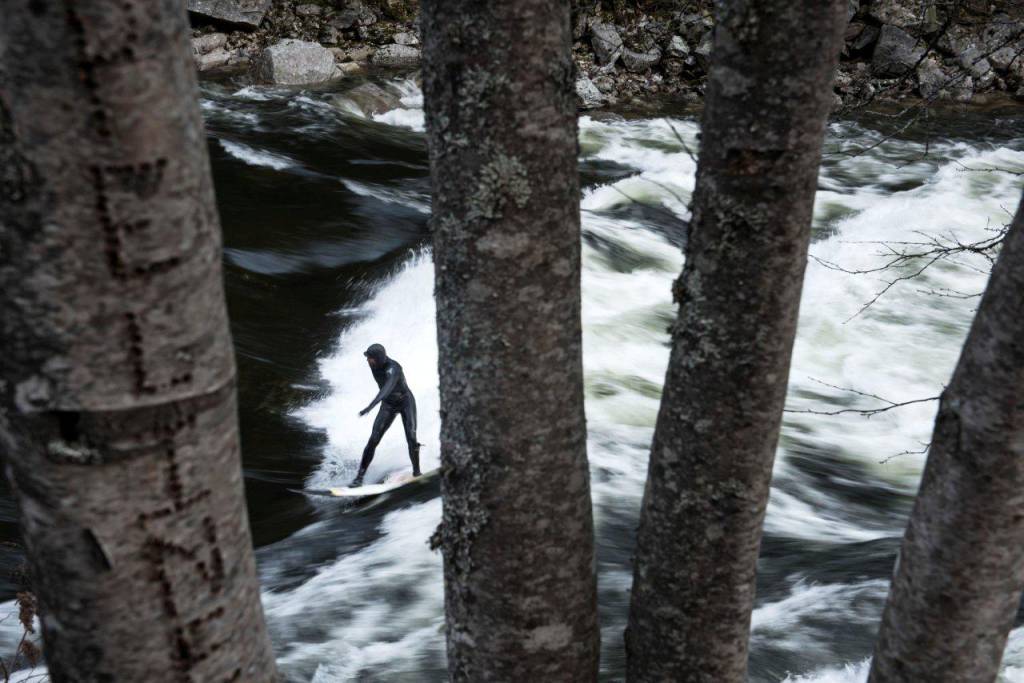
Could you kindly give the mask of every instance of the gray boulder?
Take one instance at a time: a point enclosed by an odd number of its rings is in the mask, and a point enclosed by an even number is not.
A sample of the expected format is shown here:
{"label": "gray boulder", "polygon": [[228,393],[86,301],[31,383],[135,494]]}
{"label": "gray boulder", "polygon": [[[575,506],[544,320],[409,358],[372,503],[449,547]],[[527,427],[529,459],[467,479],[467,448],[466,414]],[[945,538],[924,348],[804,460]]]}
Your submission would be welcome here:
{"label": "gray boulder", "polygon": [[906,74],[917,65],[924,53],[924,49],[918,46],[918,41],[906,32],[894,26],[887,25],[882,27],[874,53],[872,61],[872,68],[875,74],[882,77],[899,77]]}
{"label": "gray boulder", "polygon": [[594,23],[591,28],[591,42],[595,55],[597,63],[602,66],[612,64],[620,57],[624,48],[622,39],[613,25],[604,23]]}
{"label": "gray boulder", "polygon": [[420,42],[415,33],[405,32],[398,33],[393,36],[393,41],[395,44],[409,46],[418,46]]}
{"label": "gray boulder", "polygon": [[392,44],[381,48],[370,58],[370,62],[375,65],[394,68],[416,66],[420,60],[420,50],[416,48],[406,45]]}
{"label": "gray boulder", "polygon": [[917,72],[919,87],[919,92],[922,97],[927,100],[932,101],[940,98],[948,84],[949,76],[945,72],[937,60],[929,58],[924,60],[918,68]]}
{"label": "gray boulder", "polygon": [[234,69],[242,67],[248,62],[248,54],[242,50],[229,50],[222,47],[218,47],[206,53],[199,55],[194,55],[198,72],[203,72],[214,71],[220,69]]}
{"label": "gray boulder", "polygon": [[270,7],[272,0],[187,0],[187,8],[190,13],[210,19],[251,29],[258,28],[264,16]]}
{"label": "gray boulder", "polygon": [[317,4],[307,3],[295,7],[295,14],[299,16],[320,16],[323,12],[323,7]]}
{"label": "gray boulder", "polygon": [[351,111],[350,105],[353,104],[366,116],[381,114],[401,106],[400,98],[396,95],[373,83],[364,83],[332,98],[333,104],[343,110]]}
{"label": "gray boulder", "polygon": [[905,28],[915,26],[921,23],[923,19],[921,11],[921,0],[872,0],[868,12],[869,16],[883,24],[890,25],[900,28]]}
{"label": "gray boulder", "polygon": [[227,38],[226,34],[220,33],[209,33],[191,39],[193,55],[198,58],[200,56],[211,52],[226,45]]}
{"label": "gray boulder", "polygon": [[624,64],[629,71],[636,73],[641,73],[655,66],[661,61],[662,53],[657,47],[645,52],[638,52],[628,49],[623,49],[622,59]]}
{"label": "gray boulder", "polygon": [[971,74],[976,86],[983,89],[988,87],[994,82],[996,75],[988,60],[977,47],[971,45],[960,53],[957,57],[959,63],[967,72]]}
{"label": "gray boulder", "polygon": [[580,108],[585,109],[592,109],[602,106],[606,100],[605,96],[589,78],[578,78],[575,83],[575,89]]}
{"label": "gray boulder", "polygon": [[332,18],[331,24],[337,28],[342,29],[371,26],[377,22],[378,17],[371,7],[361,0],[348,0],[344,5],[343,10]]}
{"label": "gray boulder", "polygon": [[336,76],[334,57],[330,50],[316,43],[308,42],[292,39],[286,39],[263,50],[254,62],[254,74],[260,82],[283,85],[301,85],[318,83],[330,80]]}
{"label": "gray boulder", "polygon": [[677,35],[672,37],[666,51],[669,57],[684,58],[690,54],[690,48],[682,37]]}

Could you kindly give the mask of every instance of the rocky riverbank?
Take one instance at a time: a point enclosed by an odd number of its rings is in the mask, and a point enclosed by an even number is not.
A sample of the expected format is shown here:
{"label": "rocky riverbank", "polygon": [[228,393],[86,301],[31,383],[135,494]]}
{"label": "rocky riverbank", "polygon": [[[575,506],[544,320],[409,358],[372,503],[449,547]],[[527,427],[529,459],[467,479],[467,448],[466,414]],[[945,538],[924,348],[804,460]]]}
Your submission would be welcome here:
{"label": "rocky riverbank", "polygon": [[[839,110],[882,99],[968,102],[1002,93],[1024,100],[1024,4],[1013,0],[850,0],[845,47],[835,83],[835,108]],[[193,49],[199,71],[247,70],[257,82],[285,85],[305,85],[353,76],[374,68],[415,70],[420,58],[416,0],[187,0],[194,26]],[[714,27],[710,0],[574,1],[573,53],[577,66],[577,92],[581,109],[591,109],[669,99],[695,104],[703,96]]]}

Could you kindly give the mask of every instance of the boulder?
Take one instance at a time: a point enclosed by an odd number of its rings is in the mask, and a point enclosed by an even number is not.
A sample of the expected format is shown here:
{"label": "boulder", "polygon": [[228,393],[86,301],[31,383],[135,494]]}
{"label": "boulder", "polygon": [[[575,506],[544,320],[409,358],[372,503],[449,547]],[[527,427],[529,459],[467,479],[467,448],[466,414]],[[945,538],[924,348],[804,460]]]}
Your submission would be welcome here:
{"label": "boulder", "polygon": [[313,16],[320,16],[324,11],[322,6],[316,4],[309,3],[295,6],[295,15],[308,17]]}
{"label": "boulder", "polygon": [[666,50],[669,57],[684,58],[690,54],[690,48],[683,38],[677,35],[676,35],[671,38]]}
{"label": "boulder", "polygon": [[972,77],[976,86],[981,89],[985,89],[989,87],[995,79],[996,75],[988,60],[976,46],[972,45],[958,55],[957,60],[961,67],[965,69]]}
{"label": "boulder", "polygon": [[333,101],[334,105],[346,111],[351,111],[348,105],[353,104],[366,116],[371,116],[375,114],[381,114],[401,106],[401,101],[398,96],[373,83],[364,83],[341,94],[334,96]]}
{"label": "boulder", "polygon": [[209,19],[250,29],[258,28],[264,16],[271,6],[272,0],[187,0],[187,8],[190,13]]}
{"label": "boulder", "polygon": [[254,62],[254,74],[259,81],[279,85],[302,85],[318,83],[330,80],[336,76],[334,57],[330,50],[316,43],[290,39],[286,39],[263,50]]}
{"label": "boulder", "polygon": [[209,33],[191,39],[193,55],[197,57],[211,52],[226,45],[227,37],[225,33]]}
{"label": "boulder", "polygon": [[375,65],[395,68],[416,66],[420,60],[420,49],[405,45],[393,44],[381,48],[370,58],[370,62]]}
{"label": "boulder", "polygon": [[657,47],[645,52],[639,52],[624,48],[622,56],[623,63],[629,71],[636,73],[641,73],[655,66],[661,61],[662,53]]}
{"label": "boulder", "polygon": [[924,49],[918,46],[918,41],[906,32],[894,26],[888,25],[882,27],[872,60],[872,68],[875,74],[882,77],[899,77],[904,75],[914,68],[924,53]]}
{"label": "boulder", "polygon": [[969,102],[973,97],[975,89],[973,79],[969,76],[962,79],[953,79],[958,81],[951,86],[951,93],[954,99],[959,102]]}
{"label": "boulder", "polygon": [[364,46],[358,46],[347,51],[348,61],[359,62],[369,62],[376,51],[372,47]]}
{"label": "boulder", "polygon": [[605,23],[594,23],[591,28],[591,42],[595,55],[597,64],[604,66],[615,63],[621,55],[624,48],[621,37],[613,25]]}
{"label": "boulder", "polygon": [[600,106],[604,104],[606,99],[604,95],[593,82],[588,78],[578,78],[575,83],[575,89],[579,107],[583,109],[592,109]]}
{"label": "boulder", "polygon": [[922,23],[921,8],[921,0],[872,0],[868,9],[869,16],[881,24],[894,26],[900,28],[914,27]]}
{"label": "boulder", "polygon": [[940,98],[948,83],[949,77],[937,60],[933,58],[927,58],[922,62],[917,71],[920,95],[925,99],[929,101],[933,101]]}
{"label": "boulder", "polygon": [[403,33],[398,33],[393,36],[393,41],[395,44],[409,46],[418,46],[420,42],[415,33],[407,32],[401,32]]}
{"label": "boulder", "polygon": [[877,26],[871,25],[865,25],[856,37],[850,44],[850,48],[855,51],[862,51],[874,44],[878,39],[880,34],[880,30]]}
{"label": "boulder", "polygon": [[332,20],[331,24],[341,29],[356,27],[366,27],[374,25],[378,20],[378,16],[369,5],[361,0],[347,0],[344,4],[342,9]]}

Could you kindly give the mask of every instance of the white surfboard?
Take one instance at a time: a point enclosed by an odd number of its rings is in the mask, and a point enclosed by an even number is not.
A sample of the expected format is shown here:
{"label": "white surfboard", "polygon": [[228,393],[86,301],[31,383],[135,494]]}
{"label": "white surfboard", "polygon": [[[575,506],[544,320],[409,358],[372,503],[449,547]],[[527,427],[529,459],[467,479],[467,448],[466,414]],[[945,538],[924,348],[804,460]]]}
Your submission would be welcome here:
{"label": "white surfboard", "polygon": [[439,473],[439,469],[436,469],[423,473],[418,477],[414,477],[410,474],[402,474],[389,479],[382,483],[365,485],[358,487],[339,487],[324,489],[303,490],[300,492],[311,495],[345,498],[358,498],[378,495],[392,491],[417,482],[423,482],[434,477]]}

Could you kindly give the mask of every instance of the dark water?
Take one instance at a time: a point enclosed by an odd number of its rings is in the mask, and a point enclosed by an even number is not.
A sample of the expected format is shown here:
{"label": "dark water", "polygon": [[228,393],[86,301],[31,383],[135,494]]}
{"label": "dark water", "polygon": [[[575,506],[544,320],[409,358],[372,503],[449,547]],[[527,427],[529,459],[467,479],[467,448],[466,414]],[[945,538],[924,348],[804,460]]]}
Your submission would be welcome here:
{"label": "dark water", "polygon": [[[444,681],[439,561],[423,548],[437,520],[437,484],[413,489],[361,509],[322,504],[289,490],[348,474],[370,425],[353,421],[346,402],[354,406],[369,396],[340,397],[348,380],[338,370],[360,349],[350,348],[359,331],[409,318],[402,361],[424,364],[434,357],[430,287],[426,141],[420,131],[415,89],[408,81],[388,86],[405,96],[399,118],[360,117],[351,100],[333,103],[331,92],[241,90],[243,83],[207,82],[203,88],[214,180],[225,235],[225,283],[239,369],[240,419],[250,519],[281,669],[294,681]],[[694,118],[680,113],[671,131],[656,119],[618,115],[585,119],[583,126],[585,353],[606,679],[619,680],[623,669],[621,634],[627,608],[633,532],[665,354],[663,330],[672,306],[666,301],[684,240],[692,167],[675,135],[696,143]],[[887,583],[922,461],[919,455],[882,467],[878,461],[927,435],[933,407],[870,425],[803,415],[787,417],[759,569],[751,651],[751,680],[853,681],[863,677]],[[947,111],[923,121],[894,140],[872,147],[900,126],[886,115],[864,115],[832,126],[825,159],[814,234],[823,258],[864,258],[869,248],[852,244],[877,238],[879,223],[895,226],[886,235],[901,237],[902,225],[916,216],[948,229],[980,230],[967,214],[953,217],[950,206],[962,205],[983,223],[1020,191],[1020,181],[957,172],[957,165],[1023,165],[1024,114],[1017,108]],[[941,384],[970,319],[970,305],[897,293],[862,322],[842,324],[876,286],[809,269],[791,391],[795,408],[847,406],[851,397],[809,380],[812,377],[847,387],[902,348],[900,363],[914,369],[870,386],[888,396]],[[0,495],[0,539],[17,541],[13,507],[6,490]],[[935,284],[979,285],[977,274],[954,268],[937,275]],[[629,368],[621,358],[625,351],[648,353],[655,368]],[[437,387],[413,386],[425,414]],[[16,548],[0,551],[0,571],[20,561]],[[330,425],[330,405],[346,405],[337,429]],[[7,599],[14,583],[0,585]]]}

